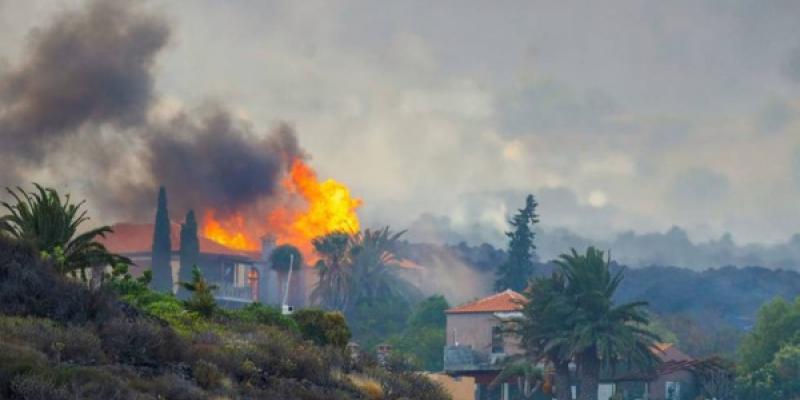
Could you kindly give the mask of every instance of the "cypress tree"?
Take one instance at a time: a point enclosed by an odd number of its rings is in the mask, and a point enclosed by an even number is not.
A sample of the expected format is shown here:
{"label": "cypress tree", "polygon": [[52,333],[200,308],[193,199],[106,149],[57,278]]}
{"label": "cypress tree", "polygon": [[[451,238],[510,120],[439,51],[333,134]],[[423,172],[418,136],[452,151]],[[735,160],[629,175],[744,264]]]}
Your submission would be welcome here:
{"label": "cypress tree", "polygon": [[160,187],[159,192],[157,209],[154,228],[152,252],[152,263],[153,277],[152,286],[156,291],[172,293],[173,288],[173,284],[171,264],[171,253],[170,222],[167,207],[167,199],[166,192],[164,187]]}
{"label": "cypress tree", "polygon": [[[181,225],[180,236],[180,249],[179,251],[180,259],[179,282],[189,282],[193,279],[192,271],[194,266],[199,266],[199,257],[200,253],[197,229],[197,223],[195,217],[194,211],[190,210],[186,215],[184,223]],[[189,297],[182,285],[178,290],[178,296],[182,298]]]}
{"label": "cypress tree", "polygon": [[508,259],[498,267],[496,274],[495,290],[499,291],[510,289],[517,291],[522,291],[527,287],[529,279],[533,277],[535,252],[533,225],[539,222],[536,212],[537,203],[533,195],[527,195],[525,207],[519,210],[509,222],[512,228],[506,235],[509,239]]}

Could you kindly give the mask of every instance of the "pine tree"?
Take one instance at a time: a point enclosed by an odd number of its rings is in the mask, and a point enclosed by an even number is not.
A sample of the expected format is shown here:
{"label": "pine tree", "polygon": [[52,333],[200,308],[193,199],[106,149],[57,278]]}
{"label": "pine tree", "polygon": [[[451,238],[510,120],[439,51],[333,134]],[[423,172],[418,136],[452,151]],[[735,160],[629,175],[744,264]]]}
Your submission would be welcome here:
{"label": "pine tree", "polygon": [[158,206],[155,220],[152,251],[152,259],[153,279],[152,284],[154,289],[161,292],[172,292],[173,288],[173,284],[171,264],[171,255],[170,222],[167,207],[167,199],[166,192],[164,187],[160,187],[158,198]]}
{"label": "pine tree", "polygon": [[[180,238],[180,248],[179,252],[180,258],[179,281],[184,282],[189,282],[192,278],[192,270],[194,266],[199,266],[199,257],[200,253],[198,236],[197,231],[197,223],[195,217],[194,211],[190,209],[185,218],[185,222],[181,225]],[[183,298],[189,296],[185,289],[181,286],[178,290],[178,297]]]}
{"label": "pine tree", "polygon": [[526,204],[509,222],[513,230],[505,233],[509,238],[508,260],[499,266],[496,275],[495,290],[499,291],[510,289],[520,292],[526,288],[529,280],[533,275],[534,269],[535,250],[533,226],[539,222],[536,212],[537,203],[533,195],[527,195]]}

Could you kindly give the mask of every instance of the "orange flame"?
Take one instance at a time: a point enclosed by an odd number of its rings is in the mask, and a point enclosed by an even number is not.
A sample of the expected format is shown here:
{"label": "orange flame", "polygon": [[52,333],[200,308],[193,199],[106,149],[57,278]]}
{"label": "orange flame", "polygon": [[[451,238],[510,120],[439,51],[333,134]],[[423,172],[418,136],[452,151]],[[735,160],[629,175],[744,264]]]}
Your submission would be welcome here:
{"label": "orange flame", "polygon": [[300,199],[299,205],[294,202],[274,208],[262,220],[245,220],[240,213],[235,213],[225,218],[218,218],[214,210],[207,210],[204,215],[203,226],[203,236],[233,249],[247,251],[256,251],[260,249],[260,237],[267,235],[274,236],[278,244],[291,244],[299,248],[309,263],[315,259],[311,243],[314,238],[338,231],[353,233],[360,229],[360,223],[356,211],[362,203],[360,199],[352,197],[347,186],[332,179],[320,182],[312,168],[299,159],[295,159],[283,184],[292,199]]}
{"label": "orange flame", "polygon": [[240,213],[235,213],[228,218],[223,220],[216,219],[214,210],[210,209],[205,211],[203,218],[203,222],[202,233],[204,237],[221,244],[232,249],[247,251],[256,251],[260,248],[260,244],[247,235],[244,230],[244,219]]}

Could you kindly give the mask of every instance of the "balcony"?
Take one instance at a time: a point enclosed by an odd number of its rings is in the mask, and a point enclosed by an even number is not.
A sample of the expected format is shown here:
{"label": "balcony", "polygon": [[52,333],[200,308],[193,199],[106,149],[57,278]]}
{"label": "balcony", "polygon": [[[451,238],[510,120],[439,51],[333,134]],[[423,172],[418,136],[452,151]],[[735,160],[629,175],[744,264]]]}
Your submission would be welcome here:
{"label": "balcony", "polygon": [[239,302],[243,302],[248,303],[252,302],[252,290],[250,286],[237,286],[233,284],[225,283],[217,283],[219,289],[214,294],[216,299],[224,301]]}
{"label": "balcony", "polygon": [[497,371],[501,369],[502,363],[506,356],[506,353],[483,353],[474,351],[471,346],[461,345],[455,346],[445,346],[444,353],[444,370],[449,373],[489,371]]}

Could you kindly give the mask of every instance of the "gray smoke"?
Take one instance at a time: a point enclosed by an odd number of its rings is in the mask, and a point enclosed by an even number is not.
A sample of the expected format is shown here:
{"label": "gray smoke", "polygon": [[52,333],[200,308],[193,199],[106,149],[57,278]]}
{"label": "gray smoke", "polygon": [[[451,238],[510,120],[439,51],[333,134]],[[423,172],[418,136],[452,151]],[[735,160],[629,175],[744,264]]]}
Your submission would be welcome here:
{"label": "gray smoke", "polygon": [[[79,179],[82,192],[89,197],[91,207],[104,216],[139,219],[148,218],[152,214],[156,190],[162,185],[167,188],[171,208],[179,214],[188,209],[212,207],[223,212],[255,205],[275,195],[282,176],[293,158],[306,158],[291,127],[283,124],[268,135],[258,135],[246,122],[234,117],[223,104],[167,118],[149,118],[158,101],[153,68],[157,56],[168,42],[170,31],[165,19],[145,11],[139,1],[93,0],[84,10],[63,12],[47,26],[32,32],[26,55],[21,63],[0,76],[0,136],[3,142],[0,154],[6,167],[0,170],[0,185],[18,185],[31,169],[45,169],[54,180],[50,184]],[[60,163],[68,164],[69,168],[50,167]]]}
{"label": "gray smoke", "polygon": [[82,12],[67,12],[56,18],[50,27],[31,33],[27,58],[23,63],[0,78],[0,135],[3,139],[5,152],[23,161],[35,162],[41,160],[56,143],[58,138],[74,134],[87,125],[109,124],[122,129],[138,126],[146,122],[146,115],[154,97],[154,80],[151,71],[156,54],[168,42],[169,30],[163,19],[143,12],[127,1],[94,1]]}
{"label": "gray smoke", "polygon": [[149,165],[155,179],[167,187],[171,204],[179,209],[212,207],[223,212],[237,210],[254,204],[265,198],[274,195],[283,175],[293,160],[304,157],[293,131],[288,125],[281,125],[265,138],[258,138],[245,125],[239,124],[224,110],[216,110],[198,123],[183,117],[177,118],[162,128],[149,141]]}

